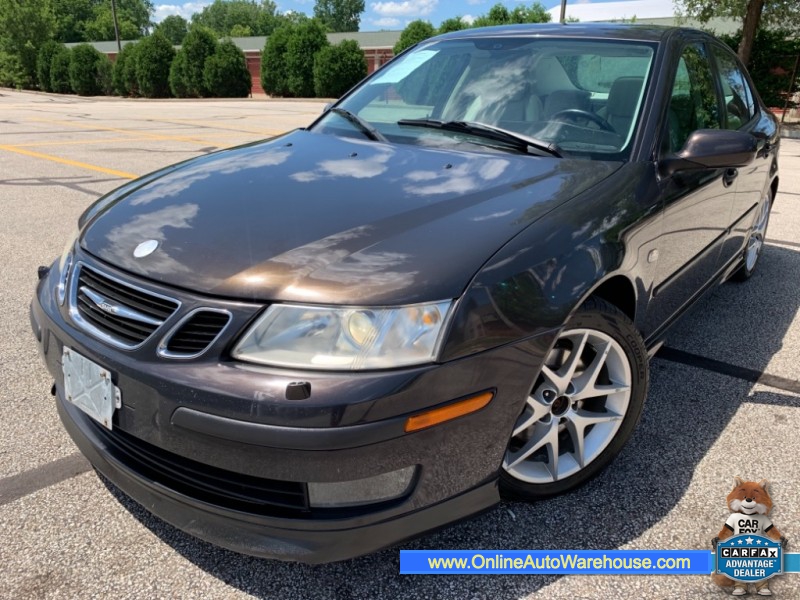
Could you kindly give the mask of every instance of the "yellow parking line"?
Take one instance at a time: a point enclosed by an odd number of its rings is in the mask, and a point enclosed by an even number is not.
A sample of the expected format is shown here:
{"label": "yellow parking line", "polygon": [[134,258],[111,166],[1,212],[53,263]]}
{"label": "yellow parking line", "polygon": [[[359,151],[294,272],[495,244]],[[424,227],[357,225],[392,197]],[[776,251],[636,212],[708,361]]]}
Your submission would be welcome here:
{"label": "yellow parking line", "polygon": [[99,172],[110,175],[126,179],[134,179],[139,176],[133,174],[86,163],[81,162],[19,148],[12,146],[0,145],[0,150],[4,150],[24,155],[47,160],[63,164]]}

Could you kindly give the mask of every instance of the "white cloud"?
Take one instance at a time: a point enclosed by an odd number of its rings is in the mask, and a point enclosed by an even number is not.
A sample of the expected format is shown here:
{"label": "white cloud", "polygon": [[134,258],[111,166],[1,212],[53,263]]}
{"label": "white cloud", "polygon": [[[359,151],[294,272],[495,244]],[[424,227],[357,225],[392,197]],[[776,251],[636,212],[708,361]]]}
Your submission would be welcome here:
{"label": "white cloud", "polygon": [[392,1],[386,2],[376,2],[371,4],[372,10],[382,16],[391,17],[406,17],[411,16],[415,17],[428,16],[436,7],[439,0],[406,0],[399,2]]}
{"label": "white cloud", "polygon": [[179,15],[189,20],[194,13],[201,12],[204,7],[212,4],[211,0],[200,0],[192,2],[186,2],[182,4],[160,4],[155,6],[153,20],[157,23],[161,21],[168,16],[173,15]]}
{"label": "white cloud", "polygon": [[483,3],[485,1],[483,0],[467,0],[467,4],[470,5],[478,5]]}
{"label": "white cloud", "polygon": [[461,17],[461,21],[470,26],[473,24],[476,18],[472,15],[468,14],[466,14]]}
{"label": "white cloud", "polygon": [[378,19],[370,19],[370,22],[374,25],[380,27],[395,27],[401,24],[400,19],[392,17],[383,17]]}

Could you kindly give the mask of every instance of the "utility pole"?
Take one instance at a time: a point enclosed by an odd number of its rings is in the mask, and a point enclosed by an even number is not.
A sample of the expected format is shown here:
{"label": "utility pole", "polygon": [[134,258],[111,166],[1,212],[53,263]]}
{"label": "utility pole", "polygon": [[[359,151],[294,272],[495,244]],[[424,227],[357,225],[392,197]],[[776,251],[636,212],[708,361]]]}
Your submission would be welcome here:
{"label": "utility pole", "polygon": [[[117,15],[116,8],[116,0],[111,0],[112,13],[114,24],[116,43],[117,41],[118,52],[121,52],[121,44],[119,30]],[[563,7],[562,10],[563,13]]]}
{"label": "utility pole", "polygon": [[560,23],[563,24],[565,23],[566,13],[567,0],[561,0],[560,19]]}

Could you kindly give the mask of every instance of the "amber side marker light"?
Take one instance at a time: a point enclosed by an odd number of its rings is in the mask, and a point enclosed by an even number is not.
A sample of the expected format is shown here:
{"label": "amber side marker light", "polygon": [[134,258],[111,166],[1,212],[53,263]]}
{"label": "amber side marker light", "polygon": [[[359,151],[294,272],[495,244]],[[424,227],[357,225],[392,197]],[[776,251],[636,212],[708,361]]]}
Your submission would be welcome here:
{"label": "amber side marker light", "polygon": [[484,392],[477,395],[437,408],[409,417],[405,425],[405,432],[411,432],[427,428],[456,418],[479,410],[484,407],[493,399],[494,392]]}

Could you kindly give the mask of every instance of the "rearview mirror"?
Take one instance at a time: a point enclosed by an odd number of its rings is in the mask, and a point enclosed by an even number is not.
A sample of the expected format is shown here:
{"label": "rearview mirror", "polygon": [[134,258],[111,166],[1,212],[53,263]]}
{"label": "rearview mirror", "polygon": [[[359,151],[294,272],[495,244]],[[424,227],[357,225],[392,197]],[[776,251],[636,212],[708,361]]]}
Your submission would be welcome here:
{"label": "rearview mirror", "polygon": [[700,169],[735,168],[747,166],[754,160],[757,152],[757,140],[753,135],[739,131],[703,129],[692,132],[683,147],[678,153],[662,159],[660,169],[662,175],[668,176],[679,171]]}

